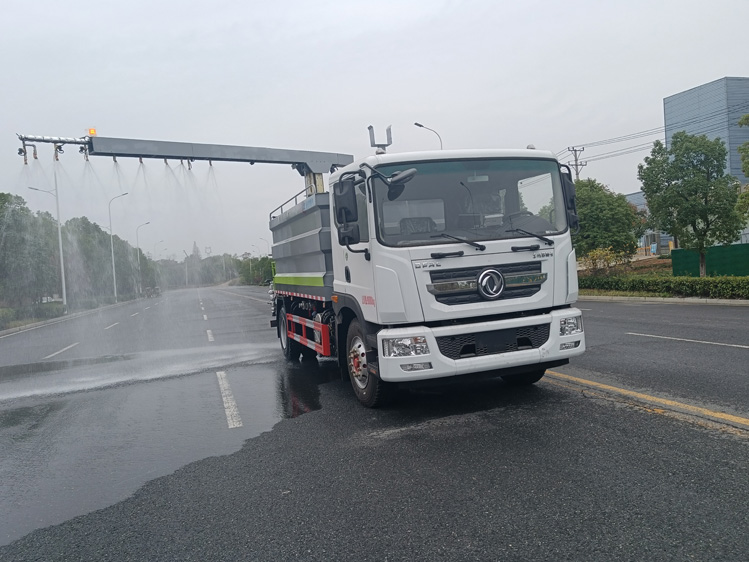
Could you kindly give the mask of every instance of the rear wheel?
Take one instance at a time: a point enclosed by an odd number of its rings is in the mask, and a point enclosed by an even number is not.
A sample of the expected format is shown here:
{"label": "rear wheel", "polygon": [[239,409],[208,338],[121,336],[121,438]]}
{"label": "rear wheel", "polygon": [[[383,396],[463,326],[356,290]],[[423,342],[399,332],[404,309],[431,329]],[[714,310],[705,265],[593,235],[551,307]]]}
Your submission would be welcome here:
{"label": "rear wheel", "polygon": [[524,373],[502,376],[502,380],[509,384],[516,386],[526,386],[534,384],[540,380],[545,375],[545,369],[538,369]]}
{"label": "rear wheel", "polygon": [[353,320],[349,326],[347,334],[346,359],[347,370],[357,399],[365,406],[371,408],[378,407],[385,402],[390,389],[388,384],[369,372],[366,354],[366,348],[362,331],[358,320]]}
{"label": "rear wheel", "polygon": [[284,356],[287,360],[297,361],[302,350],[305,349],[301,344],[288,337],[288,331],[285,305],[282,304],[278,311],[279,338]]}

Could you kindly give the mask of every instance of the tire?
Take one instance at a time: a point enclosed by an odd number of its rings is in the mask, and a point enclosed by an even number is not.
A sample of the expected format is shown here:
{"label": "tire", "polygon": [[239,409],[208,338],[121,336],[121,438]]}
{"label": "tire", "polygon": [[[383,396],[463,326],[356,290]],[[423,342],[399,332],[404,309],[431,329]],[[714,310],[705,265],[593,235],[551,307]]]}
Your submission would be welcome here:
{"label": "tire", "polygon": [[288,335],[285,305],[282,304],[278,311],[279,338],[284,357],[290,361],[298,361],[302,349],[306,349],[297,342],[289,338]]}
{"label": "tire", "polygon": [[369,408],[375,408],[384,404],[390,392],[390,385],[369,372],[366,357],[366,348],[363,334],[358,320],[354,319],[350,324],[347,333],[346,356],[346,367],[355,395],[362,405]]}
{"label": "tire", "polygon": [[537,369],[529,372],[517,374],[502,376],[502,380],[511,385],[516,386],[528,386],[536,383],[545,375],[545,369]]}

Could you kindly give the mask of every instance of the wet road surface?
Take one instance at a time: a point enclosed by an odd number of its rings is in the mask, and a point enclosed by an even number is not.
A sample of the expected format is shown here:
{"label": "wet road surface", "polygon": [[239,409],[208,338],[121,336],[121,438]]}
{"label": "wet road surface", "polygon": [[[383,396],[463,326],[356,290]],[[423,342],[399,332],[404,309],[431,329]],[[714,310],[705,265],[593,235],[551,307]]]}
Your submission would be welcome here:
{"label": "wet road surface", "polygon": [[[0,446],[11,453],[0,460],[0,544],[0,560],[332,560],[565,560],[740,560],[749,549],[749,462],[746,381],[749,371],[737,367],[749,349],[682,342],[686,339],[745,345],[732,331],[744,309],[699,308],[700,326],[689,325],[695,308],[663,305],[645,311],[614,303],[583,303],[590,351],[580,360],[549,375],[533,388],[517,389],[492,381],[404,390],[391,407],[375,411],[361,408],[331,363],[283,363],[260,288],[219,288],[166,293],[158,304],[142,301],[102,311],[87,322],[24,344],[34,368],[6,364],[0,371]],[[585,385],[585,380],[736,417],[739,422],[727,423]],[[220,379],[227,381],[241,425],[233,424]],[[124,327],[119,339],[87,334],[115,323]],[[633,328],[640,332],[681,339],[642,343]],[[42,358],[73,341],[81,343],[50,359]],[[160,313],[140,323],[145,303]],[[3,363],[9,339],[0,339]]]}

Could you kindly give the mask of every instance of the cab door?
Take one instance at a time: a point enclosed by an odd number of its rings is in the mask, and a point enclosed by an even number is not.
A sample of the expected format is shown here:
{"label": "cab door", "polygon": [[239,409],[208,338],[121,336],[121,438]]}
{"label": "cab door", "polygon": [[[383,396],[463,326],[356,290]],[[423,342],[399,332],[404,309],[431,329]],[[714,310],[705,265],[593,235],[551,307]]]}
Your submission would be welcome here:
{"label": "cab door", "polygon": [[[341,221],[344,215],[336,206],[339,200],[334,194],[332,210],[332,222],[336,231],[342,228],[350,230],[353,225],[358,229],[358,242],[347,245],[339,243],[340,237],[337,232],[333,243],[334,291],[348,295],[357,303],[355,307],[360,310],[364,320],[371,322],[377,321],[373,266],[370,245],[370,233],[373,226],[371,222],[372,209],[368,202],[366,182],[358,183],[353,189],[356,212],[355,220],[351,220],[345,223]],[[336,185],[334,184],[332,193],[336,194]]]}

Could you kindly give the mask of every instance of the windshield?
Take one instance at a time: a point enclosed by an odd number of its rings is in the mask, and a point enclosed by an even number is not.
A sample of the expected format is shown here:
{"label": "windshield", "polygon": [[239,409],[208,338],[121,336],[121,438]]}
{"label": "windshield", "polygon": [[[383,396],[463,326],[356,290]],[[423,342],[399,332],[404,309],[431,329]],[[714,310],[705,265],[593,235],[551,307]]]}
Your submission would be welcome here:
{"label": "windshield", "polygon": [[414,162],[380,166],[376,169],[386,176],[410,168],[416,168],[419,172],[401,190],[389,187],[379,178],[374,179],[374,188],[378,238],[384,244],[390,246],[410,246],[455,243],[454,237],[474,241],[480,241],[525,237],[530,233],[544,236],[565,231],[566,223],[561,185],[557,164],[554,160],[535,159],[493,159]]}

